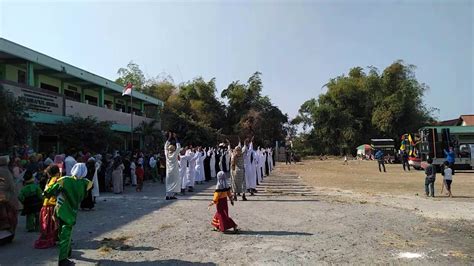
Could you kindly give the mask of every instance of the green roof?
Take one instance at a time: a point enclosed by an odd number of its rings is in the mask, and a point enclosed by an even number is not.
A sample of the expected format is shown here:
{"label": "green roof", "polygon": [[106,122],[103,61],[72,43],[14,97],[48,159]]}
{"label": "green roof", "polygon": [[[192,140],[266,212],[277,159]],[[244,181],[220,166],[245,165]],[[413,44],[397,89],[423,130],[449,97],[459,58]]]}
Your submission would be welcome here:
{"label": "green roof", "polygon": [[450,131],[450,133],[461,134],[474,134],[474,126],[427,126],[422,128],[421,127],[420,131],[424,129],[428,129],[432,128],[437,129],[438,133],[441,133],[441,130],[444,129],[449,129]]}
{"label": "green roof", "polygon": [[[94,84],[99,87],[106,88],[120,93],[124,90],[122,86],[110,80],[94,74],[56,59],[23,46],[0,37],[0,51],[26,60],[34,63],[66,74],[71,76]],[[152,104],[159,105],[163,105],[162,101],[153,97],[144,94],[134,90],[133,97]]]}

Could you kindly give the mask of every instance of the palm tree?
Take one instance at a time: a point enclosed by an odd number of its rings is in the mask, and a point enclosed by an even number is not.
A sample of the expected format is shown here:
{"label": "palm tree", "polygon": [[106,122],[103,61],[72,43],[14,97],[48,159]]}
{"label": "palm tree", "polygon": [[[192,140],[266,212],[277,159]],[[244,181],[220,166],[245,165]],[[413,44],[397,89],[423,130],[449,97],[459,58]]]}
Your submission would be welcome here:
{"label": "palm tree", "polygon": [[161,130],[157,129],[158,120],[153,120],[149,122],[143,121],[139,124],[139,126],[135,129],[135,133],[137,133],[143,136],[144,140],[144,146],[145,150],[150,151],[150,150],[154,151],[158,148],[162,146],[163,142],[163,134]]}

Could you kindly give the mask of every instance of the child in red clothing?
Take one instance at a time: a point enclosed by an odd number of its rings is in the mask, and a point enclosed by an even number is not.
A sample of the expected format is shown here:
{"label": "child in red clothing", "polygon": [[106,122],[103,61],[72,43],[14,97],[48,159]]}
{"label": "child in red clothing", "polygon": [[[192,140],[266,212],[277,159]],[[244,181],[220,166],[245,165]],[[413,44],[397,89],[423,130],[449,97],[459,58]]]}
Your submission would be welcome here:
{"label": "child in red clothing", "polygon": [[141,192],[142,191],[144,175],[144,170],[142,164],[138,164],[138,166],[136,170],[135,171],[137,178],[137,185],[136,190],[137,192]]}

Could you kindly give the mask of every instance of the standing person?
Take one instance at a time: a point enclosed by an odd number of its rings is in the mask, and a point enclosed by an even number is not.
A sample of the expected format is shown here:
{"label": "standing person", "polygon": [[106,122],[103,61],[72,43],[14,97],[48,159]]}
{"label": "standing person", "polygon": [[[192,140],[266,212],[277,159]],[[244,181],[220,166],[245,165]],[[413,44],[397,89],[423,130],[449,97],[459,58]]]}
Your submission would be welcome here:
{"label": "standing person", "polygon": [[245,177],[244,168],[244,158],[241,145],[239,140],[239,145],[235,147],[232,156],[231,160],[232,188],[234,193],[233,197],[234,201],[237,201],[237,196],[241,196],[239,195],[242,194],[242,201],[246,201],[247,199],[245,195],[246,189]]}
{"label": "standing person", "polygon": [[434,184],[436,176],[436,169],[434,165],[432,164],[433,162],[432,158],[428,158],[427,163],[429,164],[428,165],[425,170],[425,176],[426,174],[425,183],[425,190],[426,196],[430,196],[435,197],[434,192]]}
{"label": "standing person", "polygon": [[77,212],[81,201],[86,197],[87,191],[91,189],[92,185],[92,182],[84,178],[87,174],[87,166],[83,163],[77,163],[71,170],[72,176],[66,176],[60,179],[53,185],[46,190],[44,194],[48,197],[57,196],[57,204],[55,210],[56,216],[58,219],[60,227],[59,232],[59,265],[73,265],[73,262],[67,259],[71,256],[71,241],[72,229],[76,222]]}
{"label": "standing person", "polygon": [[189,155],[186,155],[187,146],[185,149],[181,149],[181,150],[178,157],[179,169],[179,173],[181,181],[181,195],[185,195],[185,193],[187,182],[187,167],[189,163],[188,160],[190,158]]}
{"label": "standing person", "polygon": [[39,214],[41,210],[42,204],[42,194],[43,192],[38,184],[36,184],[33,175],[31,171],[27,170],[24,175],[24,186],[20,192],[18,197],[19,201],[23,204],[23,209],[21,215],[26,216],[26,228],[28,232],[33,232],[39,230]]}
{"label": "standing person", "polygon": [[[181,182],[179,172],[178,156],[180,151],[181,151],[181,147],[175,133],[169,132],[168,140],[166,141],[164,149],[166,164],[166,200],[177,199],[176,195],[181,189]],[[171,144],[172,137],[175,141],[175,145]]]}
{"label": "standing person", "polygon": [[88,160],[93,160],[95,164],[95,169],[93,177],[93,186],[92,190],[93,202],[96,203],[96,199],[100,196],[99,174],[99,173],[102,169],[102,155],[100,154],[98,154],[94,157],[92,157]]}
{"label": "standing person", "polygon": [[70,176],[71,175],[71,171],[73,167],[77,162],[74,158],[71,153],[68,153],[68,155],[64,160],[65,174],[66,176]]}
{"label": "standing person", "polygon": [[112,173],[113,191],[116,194],[121,194],[123,191],[123,174],[124,166],[120,157],[116,157],[113,164],[112,169],[113,169]]}
{"label": "standing person", "polygon": [[195,179],[195,173],[196,161],[199,157],[199,154],[192,149],[192,147],[190,147],[186,153],[190,158],[188,159],[187,176],[187,180],[188,192],[192,192],[194,191]]}
{"label": "standing person", "polygon": [[215,204],[217,210],[214,216],[213,220],[211,224],[219,231],[224,232],[232,227],[235,234],[239,231],[237,225],[229,216],[227,198],[231,201],[231,205],[235,205],[234,204],[229,184],[227,183],[227,179],[224,172],[220,171],[217,175],[217,182],[216,189],[214,193],[213,199],[209,205],[209,208]]}
{"label": "standing person", "polygon": [[[59,226],[55,214],[54,209],[56,205],[57,201],[56,196],[45,197],[40,213],[40,235],[39,239],[35,241],[34,247],[37,249],[44,249],[48,248],[53,247],[58,239],[58,228]],[[45,171],[49,179],[45,188],[45,191],[54,185],[60,177],[60,170],[58,166],[53,164],[50,164]]]}
{"label": "standing person", "polygon": [[135,161],[136,160],[132,159],[130,164],[130,168],[131,182],[132,186],[136,186],[137,184],[136,167]]}
{"label": "standing person", "polygon": [[379,172],[382,172],[381,167],[381,166],[383,167],[383,171],[386,172],[385,164],[384,159],[384,154],[382,150],[378,150],[375,155],[375,159],[377,160],[378,164]]}
{"label": "standing person", "polygon": [[251,193],[249,194],[253,196],[256,189],[256,171],[254,166],[255,154],[254,156],[253,145],[253,137],[249,144],[249,140],[247,138],[244,142],[243,152],[244,156],[244,169],[246,186],[247,190]]}
{"label": "standing person", "polygon": [[452,172],[453,172],[451,168],[450,169],[450,164],[447,160],[444,164],[443,177],[443,184],[445,185],[448,192],[448,196],[451,197],[452,197],[451,189],[452,179],[453,181]]}
{"label": "standing person", "polygon": [[57,155],[54,157],[54,161],[53,163],[58,166],[60,170],[60,174],[61,176],[65,175],[66,171],[65,169],[64,158],[64,154],[59,154],[61,155]]}
{"label": "standing person", "polygon": [[151,169],[152,180],[153,182],[157,182],[158,178],[158,166],[159,168],[158,162],[155,158],[155,155],[151,156],[149,161],[149,165]]}
{"label": "standing person", "polygon": [[204,168],[204,160],[206,156],[205,152],[203,151],[202,147],[198,147],[197,153],[198,157],[196,161],[195,171],[196,175],[195,173],[196,178],[195,179],[197,184],[203,184],[205,178],[204,173],[205,175]]}
{"label": "standing person", "polygon": [[[89,190],[86,195],[86,197],[82,201],[79,207],[83,210],[87,209],[91,211],[94,207],[94,203],[92,194],[92,190]],[[95,166],[95,161],[93,160],[88,160],[86,164],[87,170],[87,174],[85,178],[90,181],[93,185],[93,178],[96,171]]]}
{"label": "standing person", "polygon": [[215,179],[217,177],[216,174],[217,174],[216,169],[216,154],[215,149],[211,147],[208,152],[208,157],[210,157],[210,173],[211,179]]}
{"label": "standing person", "polygon": [[8,155],[0,157],[0,232],[5,233],[5,235],[0,236],[0,244],[6,243],[10,243],[14,238],[17,225],[18,221],[18,215],[17,211],[18,207],[18,201],[16,193],[15,184],[12,174],[8,168],[9,160],[10,160]]}
{"label": "standing person", "polygon": [[230,142],[227,138],[226,143],[222,143],[219,145],[221,152],[220,160],[219,165],[220,171],[223,171],[228,181],[230,180],[230,163],[231,159],[230,148],[231,150],[230,143]]}
{"label": "standing person", "polygon": [[405,172],[407,167],[408,171],[411,171],[409,163],[409,159],[408,152],[406,151],[401,151],[402,153],[402,159],[403,169]]}
{"label": "standing person", "polygon": [[137,185],[136,190],[137,192],[141,192],[143,188],[144,174],[144,170],[142,164],[138,164],[138,167],[136,169]]}
{"label": "standing person", "polygon": [[270,166],[269,168],[270,162],[269,155],[269,151],[267,148],[265,151],[265,175],[268,176],[269,176]]}
{"label": "standing person", "polygon": [[452,175],[456,174],[455,173],[455,158],[456,156],[453,147],[451,147],[450,145],[449,150],[443,150],[446,157],[446,160],[449,164],[449,166],[452,170]]}
{"label": "standing person", "polygon": [[210,157],[209,152],[206,147],[206,149],[204,149],[205,156],[204,163],[204,170],[205,182],[209,182],[211,179],[211,172]]}
{"label": "standing person", "polygon": [[285,153],[286,164],[290,164],[291,166],[291,161],[290,150],[287,146],[286,148]]}

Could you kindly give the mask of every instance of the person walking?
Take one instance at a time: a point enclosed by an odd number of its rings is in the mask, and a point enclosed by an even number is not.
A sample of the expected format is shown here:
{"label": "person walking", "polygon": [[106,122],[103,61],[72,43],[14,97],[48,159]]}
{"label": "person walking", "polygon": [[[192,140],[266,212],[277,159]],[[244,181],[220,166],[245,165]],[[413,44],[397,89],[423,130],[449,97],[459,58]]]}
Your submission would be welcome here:
{"label": "person walking", "polygon": [[451,197],[452,197],[451,186],[453,179],[452,173],[452,169],[450,167],[450,163],[446,161],[444,164],[443,177],[443,185],[445,185],[448,192],[448,196]]}
{"label": "person walking", "polygon": [[[57,201],[56,196],[51,196],[49,197],[45,197],[40,213],[40,235],[39,239],[35,241],[34,247],[37,249],[44,249],[48,248],[53,247],[58,239],[58,228],[59,226],[54,211]],[[60,177],[60,170],[58,166],[54,164],[50,164],[45,171],[49,179],[45,188],[45,190],[54,185]]]}
{"label": "person walking", "polygon": [[226,175],[223,171],[217,172],[217,183],[213,198],[208,208],[209,208],[213,205],[216,205],[216,212],[211,223],[215,228],[221,232],[225,232],[229,229],[233,228],[233,232],[236,233],[239,231],[237,224],[230,218],[228,208],[228,204],[227,199],[229,198],[231,205],[234,205],[234,202],[232,198],[232,192],[231,194],[229,183],[228,185]]}
{"label": "person walking", "polygon": [[382,168],[383,166],[383,171],[386,172],[384,157],[384,154],[382,150],[378,150],[375,155],[375,159],[377,160],[378,164],[379,172],[382,172]]}

